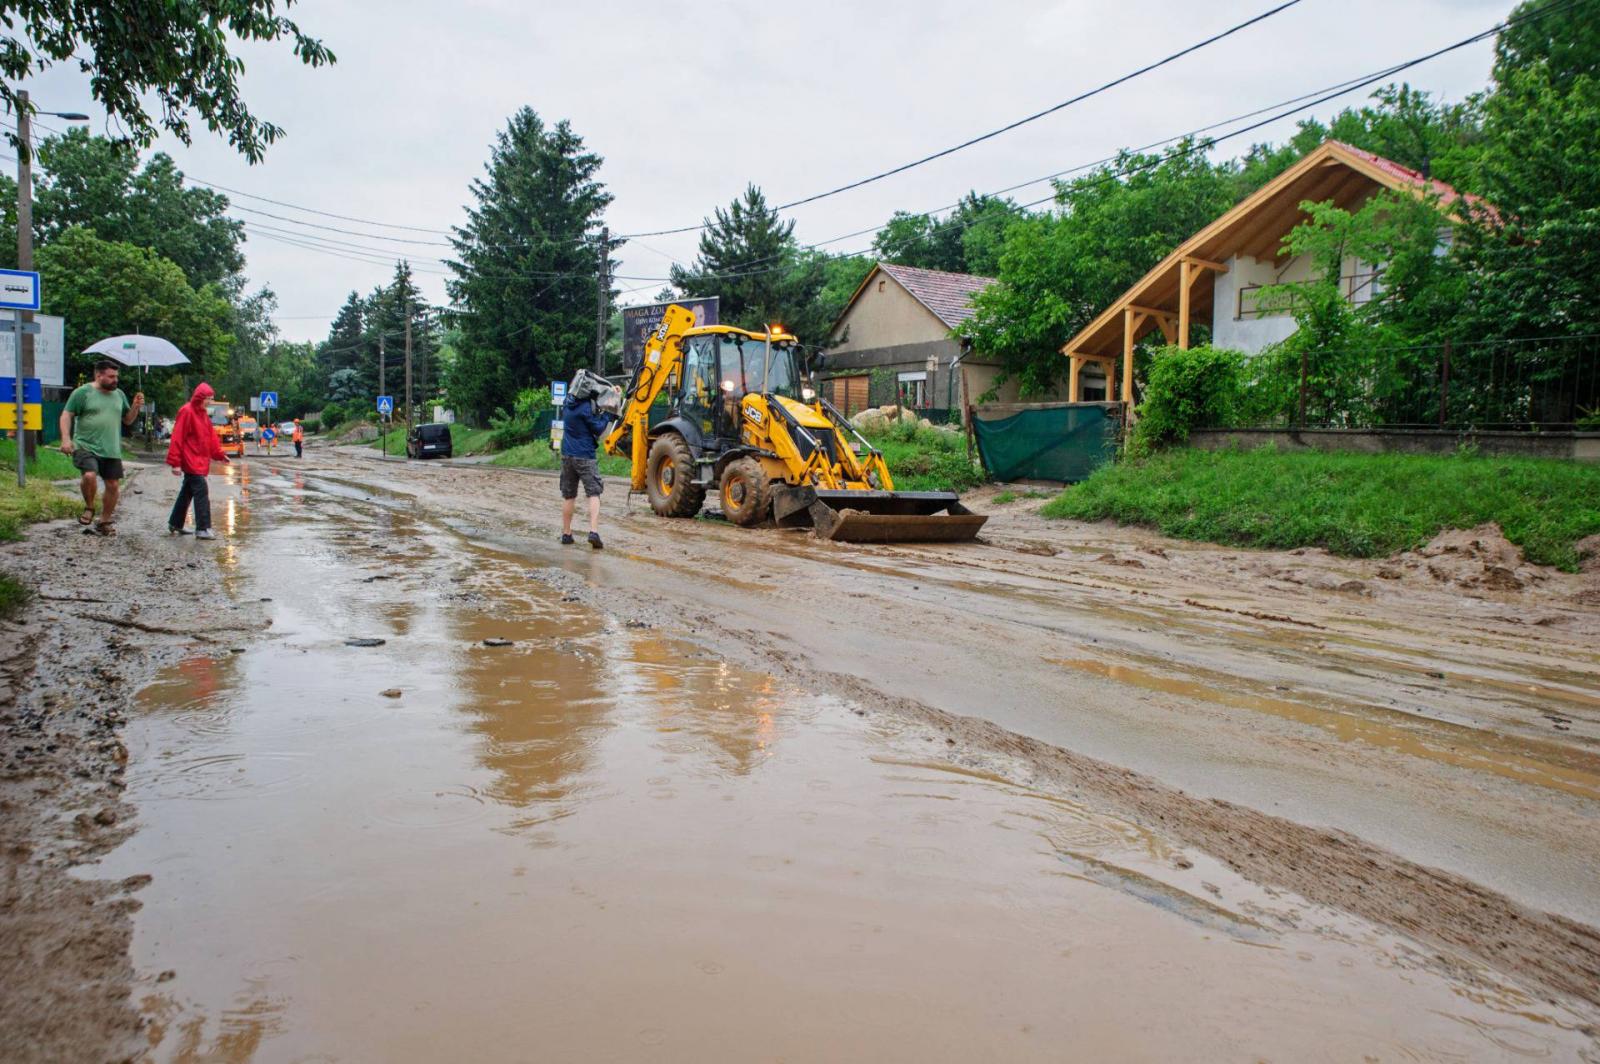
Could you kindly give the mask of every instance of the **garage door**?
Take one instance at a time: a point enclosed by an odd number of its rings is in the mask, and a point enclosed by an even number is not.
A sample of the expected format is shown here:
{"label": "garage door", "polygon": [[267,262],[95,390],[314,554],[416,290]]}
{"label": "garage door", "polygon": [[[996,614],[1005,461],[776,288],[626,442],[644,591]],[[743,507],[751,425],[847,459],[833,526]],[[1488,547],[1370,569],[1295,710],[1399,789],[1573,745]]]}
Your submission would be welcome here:
{"label": "garage door", "polygon": [[868,407],[870,378],[867,374],[832,378],[829,383],[833,387],[829,398],[833,405],[848,416]]}

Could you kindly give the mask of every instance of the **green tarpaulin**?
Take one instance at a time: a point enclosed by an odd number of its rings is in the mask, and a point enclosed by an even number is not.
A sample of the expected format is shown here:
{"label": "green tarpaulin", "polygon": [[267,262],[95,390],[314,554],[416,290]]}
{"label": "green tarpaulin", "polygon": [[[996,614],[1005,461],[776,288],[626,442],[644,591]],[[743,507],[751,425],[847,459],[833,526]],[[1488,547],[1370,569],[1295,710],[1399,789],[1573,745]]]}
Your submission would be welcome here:
{"label": "green tarpaulin", "polygon": [[972,424],[983,465],[994,480],[1005,481],[1036,479],[1073,483],[1083,480],[1099,466],[1115,458],[1120,423],[1117,404],[1063,404],[1023,410],[1011,415],[985,420],[980,412]]}

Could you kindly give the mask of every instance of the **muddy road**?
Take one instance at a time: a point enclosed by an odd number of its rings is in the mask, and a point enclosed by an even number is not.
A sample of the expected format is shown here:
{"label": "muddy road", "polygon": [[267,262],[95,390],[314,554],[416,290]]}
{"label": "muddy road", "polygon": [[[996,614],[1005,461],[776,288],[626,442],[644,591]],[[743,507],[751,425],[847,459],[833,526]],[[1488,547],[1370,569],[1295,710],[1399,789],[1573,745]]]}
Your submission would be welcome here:
{"label": "muddy road", "polygon": [[218,487],[220,541],[210,640],[172,638],[121,723],[116,827],[73,873],[84,883],[136,884],[137,904],[116,900],[104,934],[127,928],[126,1027],[91,1028],[108,1055],[163,1060],[865,1059],[1600,1060],[1600,817],[1600,648],[1590,579],[1508,566],[1488,539],[1388,565],[1210,550],[1109,530],[1046,526],[1017,504],[1000,508],[982,544],[936,548],[847,547],[705,521],[665,523],[609,486],[605,552],[556,545],[554,478],[489,468],[383,463],[357,451],[309,451],[305,462],[258,460]]}

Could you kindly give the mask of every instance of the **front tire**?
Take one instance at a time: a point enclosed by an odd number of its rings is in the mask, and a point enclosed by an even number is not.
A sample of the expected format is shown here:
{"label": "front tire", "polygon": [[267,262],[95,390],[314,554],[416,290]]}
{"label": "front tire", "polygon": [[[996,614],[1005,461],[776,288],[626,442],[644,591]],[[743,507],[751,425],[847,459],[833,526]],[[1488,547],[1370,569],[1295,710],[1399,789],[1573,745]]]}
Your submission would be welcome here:
{"label": "front tire", "polygon": [[696,481],[697,466],[693,454],[684,438],[676,433],[666,433],[652,443],[647,457],[646,488],[651,508],[662,517],[693,518],[703,506],[705,488]]}
{"label": "front tire", "polygon": [[723,514],[730,521],[745,528],[763,523],[769,516],[771,504],[771,482],[760,463],[752,458],[740,458],[730,463],[724,470],[721,481],[721,498]]}

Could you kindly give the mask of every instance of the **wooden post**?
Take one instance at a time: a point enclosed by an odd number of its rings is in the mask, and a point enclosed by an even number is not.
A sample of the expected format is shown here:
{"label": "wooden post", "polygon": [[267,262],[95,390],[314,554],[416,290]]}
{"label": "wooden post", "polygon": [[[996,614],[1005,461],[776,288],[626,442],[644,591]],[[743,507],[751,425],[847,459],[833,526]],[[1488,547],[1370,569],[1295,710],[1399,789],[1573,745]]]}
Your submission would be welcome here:
{"label": "wooden post", "polygon": [[1069,378],[1068,401],[1075,403],[1080,401],[1080,372],[1082,361],[1080,357],[1075,354],[1069,357]]}
{"label": "wooden post", "polygon": [[1446,426],[1448,417],[1447,410],[1452,349],[1452,341],[1448,339],[1444,343],[1442,359],[1440,395],[1438,420],[1441,428]]}
{"label": "wooden post", "polygon": [[1177,347],[1187,350],[1190,343],[1190,331],[1191,309],[1190,291],[1193,278],[1193,268],[1189,259],[1182,259],[1180,263],[1180,280]]}
{"label": "wooden post", "polygon": [[1130,422],[1133,402],[1133,365],[1136,341],[1135,332],[1136,316],[1130,311],[1126,311],[1124,318],[1124,346],[1122,372],[1121,400],[1127,405]]}

